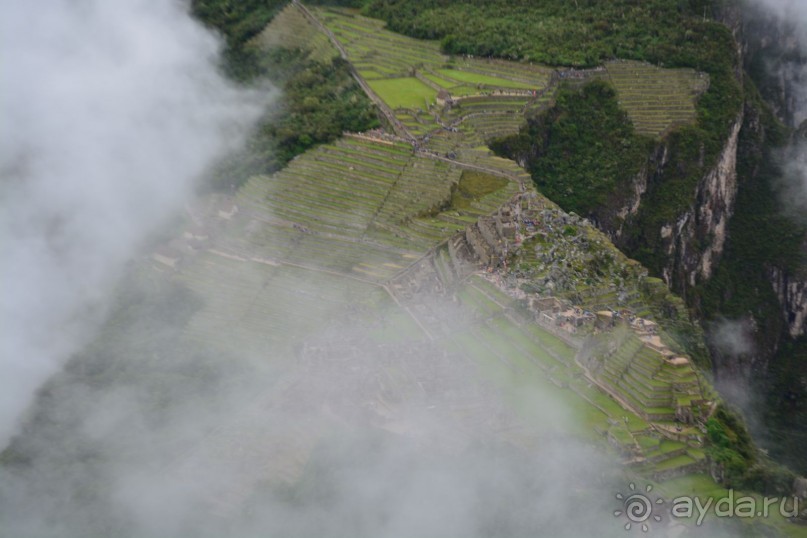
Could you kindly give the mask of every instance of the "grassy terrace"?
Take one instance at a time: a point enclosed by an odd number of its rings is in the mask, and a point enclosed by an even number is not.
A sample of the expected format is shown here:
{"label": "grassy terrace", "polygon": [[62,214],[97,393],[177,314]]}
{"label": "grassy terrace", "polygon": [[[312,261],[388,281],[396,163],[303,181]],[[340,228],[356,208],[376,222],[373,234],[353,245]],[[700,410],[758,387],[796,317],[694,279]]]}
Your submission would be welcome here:
{"label": "grassy terrace", "polygon": [[407,266],[411,260],[484,214],[492,213],[519,188],[515,182],[504,180],[495,187],[473,197],[462,208],[450,207],[452,194],[461,181],[463,170],[447,162],[415,155],[408,144],[379,142],[348,136],[335,144],[322,146],[293,161],[288,168],[273,176],[252,178],[238,193],[238,204],[244,210],[230,246],[242,257],[260,257],[300,264],[314,265],[378,281],[387,279]]}
{"label": "grassy terrace", "polygon": [[439,69],[438,72],[441,78],[456,86],[465,83],[476,86],[480,85],[498,88],[507,88],[531,90],[540,88],[544,86],[543,84],[534,84],[493,76],[475,71],[469,71],[457,69]]}
{"label": "grassy terrace", "polygon": [[640,62],[619,61],[606,64],[609,81],[616,87],[620,104],[627,112],[639,133],[654,136],[659,136],[673,126],[694,123],[696,119],[695,98],[709,86],[708,77],[691,69],[664,69]]}
{"label": "grassy terrace", "polygon": [[546,87],[549,83],[553,70],[547,67],[530,63],[526,64],[494,59],[457,58],[453,68],[459,70],[478,73],[522,84],[531,89]]}
{"label": "grassy terrace", "polygon": [[373,90],[393,109],[403,108],[414,109],[427,109],[433,102],[437,92],[416,78],[412,77],[403,77],[401,78],[390,78],[369,80],[368,83]]}
{"label": "grassy terrace", "polygon": [[[221,349],[237,345],[244,349],[282,348],[349,307],[376,311],[392,301],[379,284],[401,272],[433,246],[474,221],[478,216],[493,212],[518,189],[517,183],[500,178],[477,186],[478,180],[463,179],[464,170],[450,163],[416,155],[409,144],[347,136],[334,144],[321,146],[294,160],[286,169],[274,175],[253,177],[237,192],[238,213],[217,236],[215,247],[192,258],[180,273],[181,280],[204,299],[205,307],[196,313],[186,330],[190,338]],[[459,185],[471,194],[460,207],[450,204]],[[378,334],[382,340],[390,335]]]}
{"label": "grassy terrace", "polygon": [[601,381],[623,396],[627,401],[645,417],[652,417],[653,421],[670,422],[674,419],[676,405],[689,405],[693,402],[704,399],[695,373],[690,365],[676,367],[668,364],[660,354],[646,346],[634,335],[629,332],[616,352],[602,357],[601,368],[597,375]]}
{"label": "grassy terrace", "polygon": [[515,112],[503,112],[505,113],[489,114],[477,116],[469,118],[465,121],[467,125],[479,133],[486,141],[498,138],[517,134],[524,121],[523,116]]}
{"label": "grassy terrace", "polygon": [[[657,433],[644,418],[628,410],[585,378],[582,369],[575,361],[575,349],[552,333],[521,316],[514,300],[482,277],[473,276],[456,292],[461,305],[476,314],[449,344],[469,356],[491,380],[507,390],[512,403],[528,421],[533,417],[546,421],[545,410],[535,403],[541,400],[540,394],[550,395],[553,403],[562,402],[562,409],[553,409],[559,417],[552,427],[568,433],[594,439],[606,435],[625,457],[640,455],[641,469],[650,474],[688,466],[703,460],[703,452],[680,442],[667,439]],[[641,351],[642,345],[635,338],[626,342],[618,351],[619,360],[627,364]]]}
{"label": "grassy terrace", "polygon": [[390,76],[404,77],[408,76],[411,68],[415,66],[431,66],[438,68],[447,61],[447,57],[440,53],[438,42],[418,40],[384,30],[385,22],[361,16],[351,10],[322,8],[314,10],[315,15],[331,30],[346,50],[349,58],[359,70],[370,70]]}
{"label": "grassy terrace", "polygon": [[[471,114],[489,113],[491,117],[475,118],[464,128],[478,132],[480,145],[493,138],[514,133],[523,122],[523,115],[531,99],[530,92],[543,90],[549,83],[552,70],[539,66],[502,61],[492,61],[463,58],[450,58],[440,53],[438,42],[413,39],[385,30],[383,22],[365,17],[350,9],[320,8],[312,11],[331,31],[344,48],[350,60],[375,93],[394,111],[397,118],[414,136],[423,137],[440,133],[441,127],[434,117],[439,115],[444,123],[456,122]],[[448,90],[453,98],[462,98],[462,102],[447,113],[436,104],[437,92],[442,89]],[[525,95],[518,97],[509,94],[520,92]]]}

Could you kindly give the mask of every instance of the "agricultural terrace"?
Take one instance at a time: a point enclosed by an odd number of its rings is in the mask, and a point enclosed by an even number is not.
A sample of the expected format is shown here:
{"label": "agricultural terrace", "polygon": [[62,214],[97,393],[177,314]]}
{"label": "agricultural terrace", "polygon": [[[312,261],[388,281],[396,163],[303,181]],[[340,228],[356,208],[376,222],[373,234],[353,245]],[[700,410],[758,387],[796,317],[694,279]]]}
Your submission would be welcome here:
{"label": "agricultural terrace", "polygon": [[[308,151],[276,175],[252,177],[235,195],[236,212],[229,209],[211,218],[219,228],[210,246],[183,261],[178,275],[182,282],[204,299],[205,306],[195,314],[186,331],[189,337],[213,348],[282,349],[297,337],[325,324],[347,308],[375,312],[394,304],[383,284],[414,263],[436,245],[476,221],[479,216],[490,214],[518,192],[518,182],[505,177],[467,171],[447,161],[418,155],[409,143],[357,135]],[[404,313],[403,320],[415,323]]]}
{"label": "agricultural terrace", "polygon": [[[410,38],[386,30],[384,22],[362,16],[351,9],[321,8],[313,11],[344,48],[350,61],[380,99],[384,101],[411,134],[422,139],[446,127],[457,128],[462,125],[477,133],[484,143],[516,133],[524,121],[525,115],[537,113],[551,105],[555,78],[553,69],[535,64],[466,57],[451,57],[441,54],[437,42]],[[604,72],[578,71],[559,79],[586,80],[591,76],[607,78],[616,88],[620,105],[626,110],[639,133],[659,137],[674,127],[692,123],[696,120],[695,101],[709,86],[708,76],[690,69],[665,69],[641,62],[618,61],[608,63]]]}
{"label": "agricultural terrace", "polygon": [[695,99],[709,87],[709,77],[692,69],[664,69],[645,63],[630,61],[617,61],[606,63],[607,78],[616,89],[620,106],[625,109],[639,133],[659,137],[675,126],[694,124],[696,119]]}
{"label": "agricultural terrace", "polygon": [[426,110],[433,103],[437,93],[434,89],[425,84],[415,77],[404,77],[392,79],[372,79],[367,82],[373,90],[393,109],[419,109]]}
{"label": "agricultural terrace", "polygon": [[552,71],[543,67],[504,61],[450,58],[440,53],[439,43],[409,38],[386,30],[384,22],[365,17],[347,9],[321,8],[312,11],[326,26],[343,47],[357,72],[387,105],[411,134],[420,138],[436,132],[449,124],[454,128],[467,118],[475,120],[469,124],[485,140],[515,132],[522,123],[529,104],[542,99],[541,104],[548,100],[543,94],[550,82]]}
{"label": "agricultural terrace", "polygon": [[[585,439],[608,439],[608,446],[646,475],[660,479],[699,468],[705,459],[695,427],[678,430],[673,421],[679,408],[700,405],[705,393],[690,364],[674,366],[631,333],[612,345],[603,337],[607,350],[586,358],[578,338],[540,320],[523,300],[526,293],[564,297],[580,308],[610,310],[621,307],[651,318],[658,313],[639,284],[645,273],[616,251],[589,223],[563,212],[533,191],[540,218],[528,225],[539,229],[525,241],[512,244],[509,273],[474,274],[455,283],[456,315],[442,316],[427,304],[409,304],[397,285],[420,266],[447,286],[454,262],[450,242],[464,239],[476,227],[532,184],[529,174],[513,161],[494,156],[485,146],[492,137],[517,131],[525,115],[550,105],[552,73],[541,67],[496,60],[451,59],[439,53],[438,43],[410,39],[385,30],[383,23],[343,9],[318,8],[312,11],[332,32],[363,79],[420,141],[408,142],[380,133],[347,135],[335,143],[309,150],[273,176],[253,176],[233,197],[238,210],[224,212],[209,245],[175,267],[177,276],[205,302],[186,328],[188,336],[214,349],[287,350],[308,339],[312,331],[341,319],[357,319],[376,328],[367,332],[380,343],[406,337],[438,347],[473,364],[485,382],[491,381],[499,394],[533,429],[545,428],[545,410],[537,409],[530,394],[545,393],[566,404],[569,419],[551,426]],[[648,129],[665,129],[685,116],[670,114],[657,124],[649,120],[655,108],[629,91],[643,80],[658,76],[656,68],[627,62],[610,64],[608,73],[632,110],[632,120]],[[329,40],[292,4],[258,38],[265,47],[286,40],[324,56],[332,53]],[[695,72],[680,70],[664,74],[664,82],[646,82],[660,99],[687,91],[690,101],[699,89]],[[401,374],[393,368],[383,375],[390,380]],[[670,340],[659,327],[659,339]]]}
{"label": "agricultural terrace", "polygon": [[180,280],[204,300],[204,307],[195,313],[185,330],[186,337],[203,344],[210,349],[228,350],[237,349],[249,353],[259,353],[265,349],[286,350],[294,340],[326,324],[330,318],[343,312],[348,304],[375,310],[390,302],[390,298],[378,287],[352,279],[307,269],[289,264],[276,264],[239,257],[215,249],[200,255],[180,273]]}
{"label": "agricultural terrace", "polygon": [[263,50],[274,47],[303,50],[309,52],[309,58],[317,62],[326,63],[339,56],[339,52],[333,45],[325,34],[320,31],[313,23],[304,16],[300,9],[290,3],[278,14],[274,17],[269,25],[257,36],[253,39],[252,44]]}
{"label": "agricultural terrace", "polygon": [[628,397],[631,410],[592,384],[589,371],[576,361],[577,349],[553,331],[536,324],[515,300],[486,278],[474,275],[457,293],[462,305],[477,314],[445,344],[473,359],[487,376],[511,394],[512,403],[528,421],[531,415],[539,421],[542,411],[525,395],[530,391],[511,390],[515,387],[529,387],[563,402],[569,413],[569,427],[579,428],[571,433],[594,438],[606,436],[612,446],[629,463],[648,476],[659,478],[698,468],[705,458],[702,448],[686,439],[699,433],[696,428],[676,429],[670,409],[677,397],[672,388],[699,382],[691,367],[674,368],[660,363],[635,336],[630,336],[605,363],[604,378],[616,388],[612,391],[620,398]]}
{"label": "agricultural terrace", "polygon": [[241,219],[243,230],[235,234],[234,241],[248,237],[250,255],[317,265],[323,268],[375,281],[391,278],[428,249],[474,221],[478,216],[491,213],[519,189],[516,181],[507,181],[475,198],[462,208],[451,208],[450,203],[453,192],[462,181],[463,170],[450,162],[417,155],[408,143],[377,140],[349,135],[335,144],[322,146],[293,161],[286,169],[270,177],[260,176],[251,179],[238,193],[238,202],[250,215]]}

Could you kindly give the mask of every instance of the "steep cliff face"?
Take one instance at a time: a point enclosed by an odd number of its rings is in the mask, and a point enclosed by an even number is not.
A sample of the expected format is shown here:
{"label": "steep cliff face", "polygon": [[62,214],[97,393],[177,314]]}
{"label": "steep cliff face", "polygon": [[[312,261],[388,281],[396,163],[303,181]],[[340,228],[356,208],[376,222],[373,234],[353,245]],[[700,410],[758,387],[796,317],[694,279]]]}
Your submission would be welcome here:
{"label": "steep cliff face", "polygon": [[[803,54],[806,45],[799,42],[798,28],[787,20],[750,10],[745,17],[742,40],[746,71],[750,74],[764,101],[779,121],[792,129],[807,115],[807,92],[803,89],[807,73],[807,58]],[[804,175],[807,168],[807,121],[793,132],[786,147],[775,151],[776,163],[780,170],[772,185],[778,208],[789,220],[795,233],[800,233],[801,245],[790,244],[793,255],[787,264],[774,259],[766,263],[766,276],[777,298],[785,328],[781,337],[794,339],[807,334],[807,241],[804,227],[805,192]],[[756,124],[753,129],[765,129]],[[775,348],[768,352],[773,356]],[[775,236],[768,239],[776,242]]]}
{"label": "steep cliff face", "polygon": [[[748,151],[748,145],[739,150],[741,134],[762,146],[770,143],[770,134],[760,120],[759,102],[749,102],[733,123],[723,149],[714,165],[697,184],[688,208],[665,220],[658,228],[662,256],[655,267],[669,286],[690,300],[691,305],[699,310],[698,298],[692,296],[695,289],[712,278],[726,248],[729,234],[729,223],[734,213],[740,183],[758,180],[763,161],[761,148],[738,177],[738,151]],[[804,65],[807,60],[800,53],[796,33],[787,23],[753,10],[743,12],[734,6],[719,14],[719,19],[730,28],[737,39],[740,62],[736,77],[752,76],[754,86],[747,86],[748,92],[756,92],[782,123],[792,126],[804,116]],[[788,264],[779,259],[764,260],[765,279],[777,297],[782,323],[787,328],[780,337],[765,336],[765,342],[758,342],[756,363],[766,365],[778,348],[781,337],[794,338],[807,334],[807,270],[788,257]],[[615,211],[618,225],[607,231],[617,244],[630,252],[637,249],[635,230],[631,240],[630,226],[647,226],[647,218],[642,221],[641,214],[648,192],[652,198],[654,186],[664,182],[671,169],[681,165],[663,141],[650,159],[650,165],[631,181],[632,189],[626,189]],[[807,145],[806,128],[795,133],[788,150],[776,150],[773,158],[780,167],[784,160],[793,160],[794,146]],[[769,182],[770,198],[759,203],[781,204],[783,193],[777,179],[763,179]],[[743,314],[747,317],[754,309],[759,322],[764,316],[765,308],[754,308]],[[786,232],[792,250],[792,233],[799,233],[795,228]],[[807,236],[804,236],[801,251],[807,254]],[[781,237],[758,238],[763,241],[781,241]],[[643,229],[644,238],[655,232]]]}
{"label": "steep cliff face", "polygon": [[[765,102],[781,122],[793,128],[803,121],[807,112],[807,93],[804,89],[807,75],[807,59],[804,55],[805,44],[800,42],[799,25],[775,16],[752,10],[746,13],[743,27],[743,50],[746,60],[746,69],[753,78]],[[767,276],[776,295],[786,327],[786,335],[793,339],[807,334],[807,266],[786,267],[772,263],[767,268]],[[803,174],[807,166],[804,149],[807,145],[807,122],[794,133],[787,150],[780,152],[779,158],[784,168],[784,175]],[[793,185],[787,186],[787,179],[778,185],[784,198],[800,198],[803,192],[793,192]],[[807,252],[807,235],[804,235],[801,247],[801,252]],[[789,178],[797,183],[801,178]],[[802,190],[801,186],[795,185],[796,191]],[[784,200],[783,206],[787,208],[788,200]],[[794,211],[799,212],[802,208],[796,207]],[[801,170],[788,170],[793,167]]]}
{"label": "steep cliff face", "polygon": [[[611,210],[613,216],[597,219],[597,223],[621,249],[639,256],[644,247],[657,263],[651,263],[646,255],[644,261],[654,268],[670,288],[686,297],[692,287],[710,278],[725,248],[728,224],[734,212],[737,193],[737,161],[739,136],[745,114],[741,111],[731,125],[723,147],[713,165],[708,167],[702,162],[682,162],[680,156],[666,139],[659,143],[641,172],[631,179],[629,188],[624,189],[612,199]],[[682,182],[678,171],[687,165],[705,168],[695,183],[683,188],[676,210],[661,218],[656,208],[665,203],[668,195],[664,189],[675,182]]]}
{"label": "steep cliff face", "polygon": [[799,191],[788,192],[800,179],[792,176],[795,159],[800,153],[802,130],[792,132],[798,115],[798,86],[789,73],[798,71],[792,34],[783,29],[782,23],[747,10],[744,15],[740,41],[744,58],[745,112],[738,139],[734,214],[728,224],[722,257],[712,265],[711,277],[697,284],[689,302],[700,314],[712,332],[711,355],[717,385],[736,403],[745,404],[755,431],[772,456],[801,473],[807,472],[807,453],[803,450],[807,420],[807,380],[804,376],[807,344],[807,240],[803,208],[798,210]]}
{"label": "steep cliff face", "polygon": [[[738,139],[743,117],[742,112],[732,126],[724,148],[716,163],[698,183],[689,208],[674,219],[663,225],[659,231],[667,261],[662,270],[662,277],[671,288],[683,291],[712,276],[713,269],[723,252],[726,240],[727,225],[733,213],[737,192],[737,157]],[[660,180],[664,180],[662,172]]]}
{"label": "steep cliff face", "polygon": [[636,174],[630,180],[628,188],[623,189],[613,194],[608,205],[613,209],[609,212],[591,217],[592,222],[608,236],[616,244],[623,246],[623,242],[629,231],[629,224],[636,216],[641,208],[642,200],[648,189],[649,184],[660,168],[664,167],[668,161],[668,154],[666,145],[660,144],[654,151],[647,164]]}
{"label": "steep cliff face", "polygon": [[796,338],[807,333],[807,281],[776,267],[770,267],[769,272],[769,278],[772,284],[778,300],[782,308],[782,314],[787,324],[787,330],[790,337]]}

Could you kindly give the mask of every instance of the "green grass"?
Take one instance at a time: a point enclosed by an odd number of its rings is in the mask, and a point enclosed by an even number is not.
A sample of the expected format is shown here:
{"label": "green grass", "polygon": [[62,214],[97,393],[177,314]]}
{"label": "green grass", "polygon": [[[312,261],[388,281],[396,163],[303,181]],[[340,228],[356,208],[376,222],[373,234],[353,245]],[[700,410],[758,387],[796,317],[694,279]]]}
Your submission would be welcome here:
{"label": "green grass", "polygon": [[614,426],[609,429],[609,433],[619,444],[624,446],[628,446],[633,444],[633,438],[631,435],[623,425],[617,425],[619,426]]}
{"label": "green grass", "polygon": [[394,109],[400,108],[419,109],[426,109],[429,104],[433,103],[436,96],[436,91],[414,77],[400,77],[402,78],[369,80],[367,82],[370,86],[388,106]]}
{"label": "green grass", "polygon": [[455,69],[438,69],[438,73],[448,78],[476,85],[478,84],[503,88],[524,89],[539,89],[539,86],[497,77],[487,75],[470,71],[463,71]]}
{"label": "green grass", "polygon": [[481,172],[465,170],[462,174],[460,181],[451,199],[451,209],[468,209],[473,201],[477,201],[485,196],[493,193],[505,187],[510,182],[505,178]]}
{"label": "green grass", "polygon": [[656,471],[664,471],[691,464],[696,461],[688,455],[681,455],[673,458],[667,459],[656,465],[654,467]]}
{"label": "green grass", "polygon": [[429,80],[447,89],[457,86],[457,83],[446,79],[432,73],[427,72],[422,75]]}

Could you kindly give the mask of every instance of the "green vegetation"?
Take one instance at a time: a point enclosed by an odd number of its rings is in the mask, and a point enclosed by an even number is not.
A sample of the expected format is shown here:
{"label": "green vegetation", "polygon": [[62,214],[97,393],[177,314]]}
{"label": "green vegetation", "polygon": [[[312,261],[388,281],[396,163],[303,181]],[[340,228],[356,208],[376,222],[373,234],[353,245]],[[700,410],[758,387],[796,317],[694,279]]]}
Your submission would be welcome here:
{"label": "green vegetation", "polygon": [[286,0],[191,0],[191,14],[206,25],[218,31],[226,39],[223,68],[229,75],[238,80],[249,80],[255,76],[256,52],[246,45],[249,40],[258,35],[286,3]]}
{"label": "green vegetation", "polygon": [[[254,2],[239,3],[226,0],[199,0],[193,4],[193,13],[204,22],[222,32],[227,40],[225,68],[231,76],[243,82],[268,79],[282,90],[276,100],[270,104],[260,124],[250,138],[245,149],[223,161],[214,173],[213,186],[222,189],[240,185],[252,175],[273,172],[285,166],[292,158],[319,144],[333,141],[345,131],[363,131],[379,126],[374,106],[351,77],[349,64],[339,59],[336,51],[318,30],[305,19],[293,5],[279,11],[286,2],[262,2],[258,8]],[[291,41],[287,39],[290,28],[296,29],[298,38]],[[277,14],[276,19],[265,29],[266,23]]]}
{"label": "green vegetation", "polygon": [[487,195],[495,192],[501,189],[507,185],[508,180],[501,177],[479,172],[467,170],[463,172],[457,187],[452,196],[451,203],[451,209],[468,209],[473,201],[477,201]]}
{"label": "green vegetation", "polygon": [[719,466],[724,476],[724,484],[728,487],[740,487],[771,495],[782,495],[790,492],[795,475],[789,470],[759,454],[745,426],[736,412],[727,409],[724,405],[720,405],[713,415],[707,422],[708,453],[711,460]]}
{"label": "green vegetation", "polygon": [[[726,140],[731,123],[736,119],[742,105],[742,89],[733,72],[738,60],[733,36],[726,26],[703,18],[719,5],[717,0],[694,0],[687,2],[667,0],[596,2],[569,2],[565,0],[548,0],[539,4],[525,0],[497,0],[486,2],[471,0],[427,0],[415,6],[404,0],[376,0],[369,3],[366,12],[387,20],[390,28],[417,37],[442,38],[445,52],[528,60],[554,65],[595,66],[613,58],[645,61],[669,67],[687,67],[709,74],[709,88],[698,100],[696,110],[697,124],[679,128],[665,139],[669,165],[663,170],[663,180],[649,187],[638,216],[631,222],[626,243],[629,253],[659,275],[666,261],[659,230],[691,205],[696,184],[714,164]],[[608,144],[586,150],[581,156],[593,163],[613,161]],[[559,173],[551,171],[548,175],[534,178],[545,185],[558,183],[560,193],[568,180]],[[579,207],[592,207],[596,201],[606,199],[604,186],[591,200],[583,200]],[[576,154],[569,153],[568,160],[579,160]],[[633,163],[627,171],[637,169]]]}
{"label": "green vegetation", "polygon": [[776,267],[791,274],[798,274],[805,263],[801,245],[806,231],[803,224],[787,216],[781,205],[781,194],[777,187],[781,172],[779,156],[787,141],[787,130],[780,124],[755,90],[753,81],[746,79],[747,97],[745,128],[741,131],[738,150],[738,190],[734,215],[729,224],[725,253],[709,281],[693,290],[693,301],[702,317],[708,320],[752,318],[756,328],[754,336],[758,349],[777,350],[770,359],[768,377],[756,379],[756,387],[766,396],[764,415],[769,431],[765,444],[771,447],[771,455],[802,473],[807,472],[804,429],[807,422],[807,398],[801,376],[793,373],[803,372],[807,354],[807,345],[803,339],[780,344],[780,339],[788,338],[780,304],[771,283],[770,268]]}
{"label": "green vegetation", "polygon": [[272,21],[261,33],[250,41],[250,50],[267,50],[279,47],[284,49],[304,51],[308,52],[310,59],[322,63],[328,63],[335,57],[339,56],[339,52],[333,45],[327,35],[320,31],[314,26],[313,22],[306,18],[302,11],[290,2]]}
{"label": "green vegetation", "polygon": [[[358,72],[386,105],[391,108],[402,126],[412,135],[424,138],[440,133],[444,125],[450,124],[480,135],[479,145],[492,138],[515,133],[523,122],[525,112],[545,106],[549,96],[533,96],[531,92],[545,89],[549,84],[551,70],[545,67],[494,60],[482,60],[466,58],[450,58],[440,53],[438,42],[410,38],[385,30],[383,21],[362,16],[353,10],[320,8],[313,10],[344,48],[347,56]],[[457,102],[447,107],[437,103],[437,92],[445,88]]]}
{"label": "green vegetation", "polygon": [[534,85],[522,82],[515,81],[471,71],[466,71],[455,69],[439,69],[438,72],[446,78],[452,79],[461,82],[465,82],[476,85],[488,85],[493,87],[508,88],[535,89]]}
{"label": "green vegetation", "polygon": [[719,265],[710,281],[697,290],[701,315],[708,319],[721,315],[730,318],[737,318],[751,313],[762,329],[760,333],[775,337],[783,331],[783,322],[779,313],[780,306],[769,281],[768,270],[772,265],[790,271],[796,270],[802,261],[799,254],[804,228],[783,215],[776,183],[782,172],[779,166],[777,155],[786,141],[784,129],[763,104],[752,96],[749,100],[747,122],[759,122],[761,129],[742,129],[739,142],[737,167],[740,178],[734,216],[730,222],[724,261]]}
{"label": "green vegetation", "polygon": [[277,219],[303,226],[304,230],[292,228],[287,224],[268,227],[260,233],[246,231],[247,223],[236,234],[250,235],[250,247],[271,258],[304,265],[317,264],[321,267],[373,281],[384,281],[403,269],[424,252],[480,216],[491,213],[518,190],[517,183],[506,181],[476,196],[465,208],[444,211],[460,178],[461,170],[443,161],[414,155],[410,145],[356,137],[346,137],[331,145],[322,145],[290,163],[288,167],[272,176],[254,176],[238,192],[238,204],[271,222]]}
{"label": "green vegetation", "polygon": [[686,2],[651,0],[637,3],[629,0],[568,2],[564,0],[548,0],[538,3],[527,0],[424,0],[415,5],[405,0],[372,0],[366,10],[367,14],[386,20],[392,30],[423,39],[441,39],[447,53],[522,59],[552,65],[594,66],[606,59],[616,57],[670,63],[675,59],[680,63],[698,53],[711,54],[706,48],[714,45],[716,24],[702,21],[704,10],[711,3],[697,0]]}
{"label": "green vegetation", "polygon": [[316,145],[333,141],[345,131],[355,132],[368,130],[379,126],[374,106],[351,77],[349,66],[338,57],[326,64],[308,60],[299,52],[276,49],[264,55],[262,61],[264,73],[276,82],[282,82],[282,93],[270,107],[254,134],[250,138],[245,149],[221,163],[216,174],[215,184],[221,188],[241,184],[252,175],[271,173],[282,168],[293,158]]}
{"label": "green vegetation", "polygon": [[321,8],[314,11],[317,16],[333,33],[345,49],[349,58],[359,70],[372,70],[390,78],[410,76],[413,67],[438,68],[445,64],[447,57],[440,53],[438,42],[414,39],[385,30],[383,21],[361,16],[350,10]]}
{"label": "green vegetation", "polygon": [[433,102],[437,92],[416,78],[412,77],[371,80],[367,82],[373,90],[393,109],[401,108],[426,109]]}
{"label": "green vegetation", "polygon": [[669,130],[678,126],[693,124],[697,120],[695,104],[696,98],[709,87],[708,77],[691,69],[663,69],[646,63],[627,61],[608,62],[606,67],[607,79],[616,89],[620,107],[626,110],[638,133],[656,137],[664,135]]}
{"label": "green vegetation", "polygon": [[569,87],[562,88],[558,93],[556,105],[545,114],[531,119],[519,135],[494,142],[491,147],[499,153],[526,162],[539,190],[566,210],[603,220],[612,205],[612,198],[619,194],[646,163],[653,141],[637,134],[626,113],[619,108],[615,91],[606,82],[594,81],[579,90]]}
{"label": "green vegetation", "polygon": [[771,445],[771,455],[778,460],[786,463],[800,474],[807,475],[807,454],[804,448],[807,444],[807,386],[804,382],[804,373],[807,369],[807,338],[803,337],[791,342],[784,343],[771,362],[767,386],[763,387],[767,394],[766,411],[766,424],[768,428],[767,445]]}

